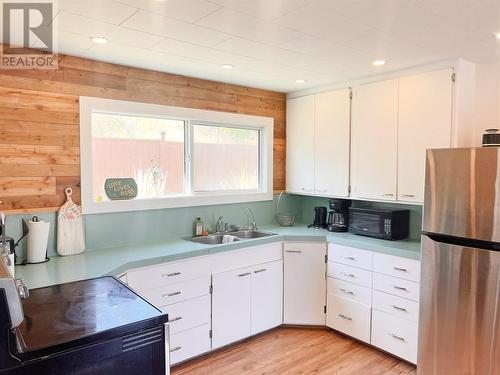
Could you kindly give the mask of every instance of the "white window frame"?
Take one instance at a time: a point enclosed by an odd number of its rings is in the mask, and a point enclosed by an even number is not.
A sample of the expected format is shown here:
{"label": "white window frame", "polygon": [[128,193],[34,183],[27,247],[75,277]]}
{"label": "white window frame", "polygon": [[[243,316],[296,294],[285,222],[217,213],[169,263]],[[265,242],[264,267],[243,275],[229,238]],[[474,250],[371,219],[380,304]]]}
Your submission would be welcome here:
{"label": "white window frame", "polygon": [[[207,110],[107,99],[88,97],[80,97],[80,139],[82,208],[84,214],[89,214],[145,210],[169,208],[263,201],[273,200],[273,138],[274,118]],[[185,159],[184,176],[185,194],[181,196],[175,195],[157,198],[94,202],[93,190],[92,137],[92,116],[93,112],[170,119],[186,121],[185,134]],[[191,160],[192,124],[222,126],[255,129],[260,131],[259,145],[260,149],[260,164],[259,189],[246,191],[225,191],[191,192],[192,165]]]}

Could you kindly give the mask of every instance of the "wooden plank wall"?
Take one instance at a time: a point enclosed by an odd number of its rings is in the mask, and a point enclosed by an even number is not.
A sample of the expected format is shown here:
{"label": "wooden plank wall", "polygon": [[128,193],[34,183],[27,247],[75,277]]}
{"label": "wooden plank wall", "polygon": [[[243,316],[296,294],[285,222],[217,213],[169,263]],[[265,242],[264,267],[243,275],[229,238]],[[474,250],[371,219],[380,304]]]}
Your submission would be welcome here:
{"label": "wooden plank wall", "polygon": [[79,113],[79,96],[89,96],[230,112],[271,117],[275,118],[274,145],[274,190],[285,189],[285,114],[286,94],[169,74],[105,63],[70,56],[60,55],[59,60],[59,69],[54,71],[26,70],[0,70],[0,192],[1,208],[10,211],[56,210],[64,201],[64,187],[73,187],[76,201],[80,202]]}

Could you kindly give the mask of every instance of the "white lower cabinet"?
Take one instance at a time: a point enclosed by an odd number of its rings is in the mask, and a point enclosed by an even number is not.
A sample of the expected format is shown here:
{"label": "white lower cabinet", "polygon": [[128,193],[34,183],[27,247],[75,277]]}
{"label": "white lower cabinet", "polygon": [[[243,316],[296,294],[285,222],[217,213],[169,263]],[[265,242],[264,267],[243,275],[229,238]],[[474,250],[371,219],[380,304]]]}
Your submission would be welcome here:
{"label": "white lower cabinet", "polygon": [[209,351],[211,349],[210,330],[210,324],[206,324],[174,334],[170,334],[170,361],[171,365],[181,362],[185,360]]}
{"label": "white lower cabinet", "polygon": [[326,243],[319,243],[292,242],[284,244],[284,324],[311,325],[325,325],[326,285],[326,264],[325,260],[326,252]]}
{"label": "white lower cabinet", "polygon": [[250,267],[233,270],[213,275],[212,314],[212,327],[213,331],[212,342],[213,348],[218,348],[245,338],[257,333],[273,328],[282,324],[283,262],[279,260]]}
{"label": "white lower cabinet", "polygon": [[212,314],[212,323],[213,331],[212,344],[214,349],[242,339],[251,335],[251,306],[252,270],[249,268],[244,268],[213,275]]}
{"label": "white lower cabinet", "polygon": [[377,347],[415,364],[417,360],[418,328],[418,323],[409,321],[374,309],[372,323],[372,344]]}
{"label": "white lower cabinet", "polygon": [[334,294],[328,294],[327,317],[327,326],[365,342],[370,343],[370,330],[371,308],[370,306],[352,300],[347,298],[337,296]]}
{"label": "white lower cabinet", "polygon": [[264,264],[253,270],[252,277],[251,302],[251,335],[256,334],[278,326],[282,324],[283,320],[283,261],[276,261],[270,263]]}

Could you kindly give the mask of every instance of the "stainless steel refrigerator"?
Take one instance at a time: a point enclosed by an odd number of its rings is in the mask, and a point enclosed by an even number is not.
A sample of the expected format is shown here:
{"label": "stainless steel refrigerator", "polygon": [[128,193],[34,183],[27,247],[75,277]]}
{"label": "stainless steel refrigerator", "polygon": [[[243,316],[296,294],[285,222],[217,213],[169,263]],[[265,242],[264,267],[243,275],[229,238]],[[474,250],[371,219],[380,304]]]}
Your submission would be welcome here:
{"label": "stainless steel refrigerator", "polygon": [[427,152],[423,235],[422,240],[422,263],[418,363],[417,371],[419,375],[466,375],[500,375],[500,148],[460,148],[431,150]]}

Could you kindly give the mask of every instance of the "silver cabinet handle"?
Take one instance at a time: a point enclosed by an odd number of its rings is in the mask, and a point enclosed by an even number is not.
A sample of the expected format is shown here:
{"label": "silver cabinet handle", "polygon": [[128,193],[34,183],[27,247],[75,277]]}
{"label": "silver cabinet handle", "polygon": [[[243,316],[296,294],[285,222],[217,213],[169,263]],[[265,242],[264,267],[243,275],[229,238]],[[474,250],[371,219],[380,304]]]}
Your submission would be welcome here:
{"label": "silver cabinet handle", "polygon": [[347,277],[351,278],[355,278],[357,277],[353,274],[351,274],[344,272],[341,273],[341,274]]}
{"label": "silver cabinet handle", "polygon": [[165,278],[176,276],[182,275],[181,274],[181,272],[173,272],[175,273],[165,274],[161,276]]}
{"label": "silver cabinet handle", "polygon": [[353,295],[354,297],[355,293],[353,292],[342,288],[340,289],[339,290],[346,294]]}
{"label": "silver cabinet handle", "polygon": [[404,291],[408,291],[408,289],[406,288],[394,285],[393,287],[398,290]]}
{"label": "silver cabinet handle", "polygon": [[390,197],[388,196],[392,197],[396,194],[392,193],[385,193],[381,196],[387,196]]}
{"label": "silver cabinet handle", "polygon": [[170,353],[177,351],[183,348],[181,346],[177,346],[177,347],[170,349]]}
{"label": "silver cabinet handle", "polygon": [[261,273],[267,271],[267,269],[262,269],[254,271],[254,273]]}
{"label": "silver cabinet handle", "polygon": [[348,260],[354,261],[358,260],[354,257],[350,256],[351,257],[346,257],[343,259]]}
{"label": "silver cabinet handle", "polygon": [[178,321],[182,319],[182,317],[178,317],[174,318],[168,321],[168,323],[172,323]]}
{"label": "silver cabinet handle", "polygon": [[395,334],[392,334],[392,337],[402,342],[406,342],[406,339]]}
{"label": "silver cabinet handle", "polygon": [[252,274],[250,273],[252,272],[247,272],[249,273],[245,273],[237,275],[239,277],[244,277]]}
{"label": "silver cabinet handle", "polygon": [[302,251],[294,250],[286,250],[287,253],[302,253]]}
{"label": "silver cabinet handle", "polygon": [[168,293],[170,294],[165,294],[161,297],[166,298],[176,296],[181,294],[181,291],[177,291],[179,292]]}
{"label": "silver cabinet handle", "polygon": [[392,268],[397,271],[404,272],[408,272],[408,271],[407,269],[395,266]]}
{"label": "silver cabinet handle", "polygon": [[352,321],[352,318],[349,317],[344,315],[345,314],[338,314],[338,316],[346,320]]}
{"label": "silver cabinet handle", "polygon": [[416,196],[413,194],[402,194],[403,197],[408,197],[412,198]]}
{"label": "silver cabinet handle", "polygon": [[407,309],[402,307],[396,306],[398,305],[393,305],[392,307],[397,310],[405,312],[407,312]]}
{"label": "silver cabinet handle", "polygon": [[315,190],[313,189],[311,189],[301,188],[301,190],[307,192],[311,192]]}

